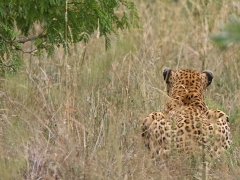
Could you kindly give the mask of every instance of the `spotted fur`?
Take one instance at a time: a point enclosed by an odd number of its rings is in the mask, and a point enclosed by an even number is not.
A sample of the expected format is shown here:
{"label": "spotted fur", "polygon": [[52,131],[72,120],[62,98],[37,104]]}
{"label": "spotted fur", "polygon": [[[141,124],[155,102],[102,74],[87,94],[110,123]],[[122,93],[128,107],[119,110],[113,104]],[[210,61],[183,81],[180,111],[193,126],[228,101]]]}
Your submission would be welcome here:
{"label": "spotted fur", "polygon": [[219,110],[209,110],[204,101],[204,93],[207,87],[211,84],[213,77],[212,73],[209,71],[205,71],[201,73],[194,70],[186,69],[174,71],[166,67],[163,72],[164,79],[167,85],[167,93],[170,98],[162,112],[153,112],[143,119],[142,126],[142,137],[145,145],[151,152],[153,157],[160,155],[167,155],[174,150],[178,152],[184,152],[188,154],[191,153],[204,152],[211,157],[218,157],[224,151],[230,147],[231,141],[229,122],[229,117],[223,112]]}

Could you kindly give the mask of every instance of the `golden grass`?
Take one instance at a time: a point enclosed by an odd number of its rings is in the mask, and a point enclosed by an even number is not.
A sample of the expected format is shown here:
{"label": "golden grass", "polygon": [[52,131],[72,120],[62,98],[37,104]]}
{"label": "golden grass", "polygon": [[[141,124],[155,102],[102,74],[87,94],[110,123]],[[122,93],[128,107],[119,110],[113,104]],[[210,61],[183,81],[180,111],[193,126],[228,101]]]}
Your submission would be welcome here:
{"label": "golden grass", "polygon": [[[26,66],[15,76],[9,76],[1,80],[1,101],[0,108],[1,112],[0,139],[0,174],[2,179],[130,179],[238,179],[240,174],[239,155],[240,112],[239,107],[240,93],[239,89],[240,85],[239,70],[240,66],[238,46],[230,46],[226,51],[220,51],[209,39],[209,35],[219,32],[221,23],[226,21],[231,12],[240,15],[236,5],[239,3],[228,0],[192,0],[174,1],[168,0],[158,1],[135,0],[141,16],[142,28],[132,30],[121,35],[119,40],[112,39],[112,48],[105,53],[103,40],[94,37],[88,45],[84,46],[80,44],[72,47],[72,56],[65,56],[61,49],[57,49],[55,56],[51,58],[24,56]],[[210,107],[223,109],[230,116],[233,138],[234,142],[232,148],[207,171],[204,178],[200,167],[201,162],[195,162],[183,157],[174,156],[167,160],[154,160],[150,158],[148,152],[141,142],[140,129],[141,118],[153,111],[161,111],[167,99],[164,82],[162,76],[162,69],[165,65],[173,69],[184,68],[194,68],[200,71],[205,69],[212,70],[215,77],[207,93],[207,101]]]}

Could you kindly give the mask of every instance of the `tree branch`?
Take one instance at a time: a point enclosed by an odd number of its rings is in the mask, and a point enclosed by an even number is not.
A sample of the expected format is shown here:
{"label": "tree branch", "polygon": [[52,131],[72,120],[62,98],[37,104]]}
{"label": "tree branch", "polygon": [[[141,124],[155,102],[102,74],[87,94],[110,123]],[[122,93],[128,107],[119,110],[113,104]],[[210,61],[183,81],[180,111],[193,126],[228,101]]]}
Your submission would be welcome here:
{"label": "tree branch", "polygon": [[19,43],[23,43],[24,45],[25,42],[32,41],[39,38],[45,38],[48,36],[45,34],[40,34],[40,35],[32,37],[26,37],[15,40],[14,41]]}
{"label": "tree branch", "polygon": [[120,0],[118,1],[122,3],[121,4],[127,7],[126,3],[122,0]]}
{"label": "tree branch", "polygon": [[72,1],[74,2],[69,2],[66,4],[74,4],[72,5],[79,4],[85,4],[82,2],[76,2]]}
{"label": "tree branch", "polygon": [[[22,53],[26,53],[30,54],[37,50],[38,49],[36,49],[29,51],[25,51],[21,48],[19,47],[15,44],[13,43],[15,42],[19,42],[17,40],[13,41],[11,41],[7,40],[4,36],[3,37],[1,33],[0,35],[0,39],[1,38],[7,43],[14,47],[15,49],[24,52]],[[32,38],[28,38],[26,39],[31,39],[34,40]],[[27,42],[26,40],[25,42]],[[19,43],[21,43],[20,41]],[[24,43],[23,41],[22,43]]]}

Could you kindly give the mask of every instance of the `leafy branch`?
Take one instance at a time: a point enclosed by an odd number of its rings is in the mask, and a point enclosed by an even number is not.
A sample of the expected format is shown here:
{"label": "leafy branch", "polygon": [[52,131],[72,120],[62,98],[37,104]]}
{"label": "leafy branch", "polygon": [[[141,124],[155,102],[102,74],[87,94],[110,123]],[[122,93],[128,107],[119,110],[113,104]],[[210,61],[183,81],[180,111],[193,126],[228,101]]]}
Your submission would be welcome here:
{"label": "leafy branch", "polygon": [[[120,30],[128,29],[133,26],[138,26],[138,22],[139,18],[135,4],[127,0],[77,0],[66,3],[66,0],[41,0],[43,1],[30,0],[26,1],[13,0],[9,1],[0,1],[0,30],[1,34],[0,39],[0,57],[3,62],[7,61],[11,58],[20,60],[20,58],[15,58],[18,56],[16,51],[20,51],[26,53],[32,53],[37,54],[45,51],[50,55],[54,53],[54,48],[61,46],[65,47],[66,52],[72,43],[82,42],[88,43],[91,36],[96,31],[98,31],[98,35],[105,38],[105,45],[106,49],[110,47],[110,40],[109,35],[114,34],[118,36]],[[36,49],[30,52],[27,52],[22,49],[22,44],[30,41],[34,43]],[[36,24],[41,25],[41,27],[44,31],[37,35],[30,36],[30,31],[34,26]],[[67,8],[67,22],[65,16],[66,6]]]}

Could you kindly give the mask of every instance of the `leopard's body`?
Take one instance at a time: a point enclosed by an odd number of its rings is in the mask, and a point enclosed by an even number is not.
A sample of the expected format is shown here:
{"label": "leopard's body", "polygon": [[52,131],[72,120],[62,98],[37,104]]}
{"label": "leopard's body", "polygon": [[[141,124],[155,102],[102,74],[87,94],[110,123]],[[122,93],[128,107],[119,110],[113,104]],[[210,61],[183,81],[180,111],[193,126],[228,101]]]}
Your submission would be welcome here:
{"label": "leopard's body", "polygon": [[153,157],[160,155],[168,155],[173,150],[177,150],[177,152],[193,153],[196,152],[206,152],[211,157],[217,157],[224,151],[230,147],[231,141],[229,122],[228,116],[223,112],[219,110],[209,110],[204,101],[204,93],[208,85],[210,85],[213,78],[211,71],[205,71],[201,73],[194,70],[186,69],[174,71],[168,68],[165,68],[163,73],[165,82],[167,83],[167,93],[170,100],[166,105],[162,112],[153,112],[142,121],[142,136],[145,144],[150,150]]}

